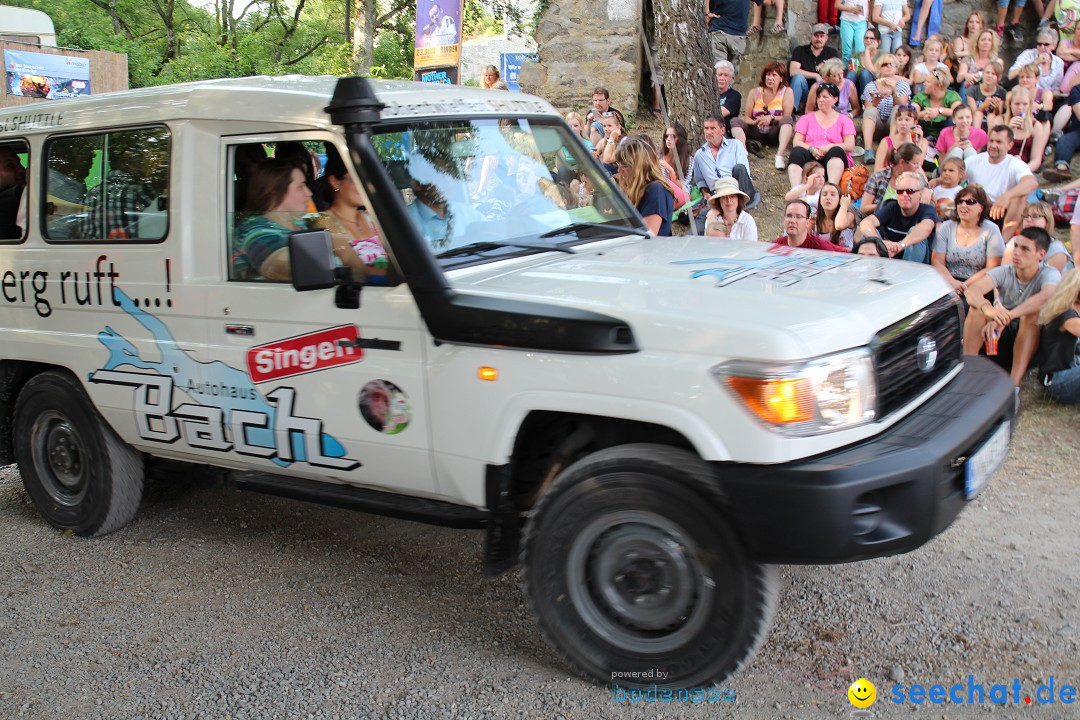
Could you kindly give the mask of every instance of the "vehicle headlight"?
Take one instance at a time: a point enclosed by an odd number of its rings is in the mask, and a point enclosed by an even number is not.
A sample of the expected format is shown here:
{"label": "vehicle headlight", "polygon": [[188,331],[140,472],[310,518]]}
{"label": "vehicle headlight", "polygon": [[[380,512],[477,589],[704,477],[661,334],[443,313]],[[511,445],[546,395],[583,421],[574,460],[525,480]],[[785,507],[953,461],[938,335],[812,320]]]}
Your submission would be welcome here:
{"label": "vehicle headlight", "polygon": [[798,363],[781,365],[759,364],[737,361],[716,366],[712,372],[754,415],[771,428],[788,435],[809,435],[849,428],[874,420],[876,416],[876,382],[872,358],[867,348],[859,348]]}

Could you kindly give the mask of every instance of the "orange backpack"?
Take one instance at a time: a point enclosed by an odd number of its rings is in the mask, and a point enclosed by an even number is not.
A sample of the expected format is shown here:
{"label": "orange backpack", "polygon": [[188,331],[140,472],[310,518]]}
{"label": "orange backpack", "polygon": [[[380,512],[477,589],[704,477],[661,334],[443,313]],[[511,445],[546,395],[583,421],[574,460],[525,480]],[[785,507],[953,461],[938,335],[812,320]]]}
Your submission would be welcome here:
{"label": "orange backpack", "polygon": [[841,193],[846,195],[853,201],[858,201],[862,196],[866,185],[870,176],[870,170],[864,165],[855,165],[845,170],[841,178],[839,185]]}

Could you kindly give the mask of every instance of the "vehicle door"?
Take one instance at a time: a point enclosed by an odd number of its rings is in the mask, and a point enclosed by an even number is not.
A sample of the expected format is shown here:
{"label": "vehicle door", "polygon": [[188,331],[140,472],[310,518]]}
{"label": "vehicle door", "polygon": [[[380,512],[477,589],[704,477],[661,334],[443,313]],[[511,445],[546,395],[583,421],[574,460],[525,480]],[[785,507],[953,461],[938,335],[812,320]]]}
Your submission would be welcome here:
{"label": "vehicle door", "polygon": [[[261,260],[274,243],[287,245],[287,230],[325,226],[329,220],[338,232],[343,226],[326,211],[316,211],[315,195],[331,198],[333,190],[316,167],[344,149],[329,132],[306,132],[225,137],[219,147],[226,206],[219,278],[206,284],[208,340],[206,354],[216,362],[204,367],[203,397],[214,400],[229,416],[231,446],[223,452],[238,453],[268,471],[317,478],[329,477],[352,484],[419,494],[434,493],[424,366],[425,331],[407,285],[367,285],[361,290],[359,309],[338,306],[335,289],[299,293],[286,281],[270,281],[252,266],[252,259]],[[275,203],[282,160],[292,157],[306,175],[312,198],[306,211],[281,210]],[[379,238],[369,239],[361,245],[369,250]],[[383,270],[372,269],[372,278]]]}

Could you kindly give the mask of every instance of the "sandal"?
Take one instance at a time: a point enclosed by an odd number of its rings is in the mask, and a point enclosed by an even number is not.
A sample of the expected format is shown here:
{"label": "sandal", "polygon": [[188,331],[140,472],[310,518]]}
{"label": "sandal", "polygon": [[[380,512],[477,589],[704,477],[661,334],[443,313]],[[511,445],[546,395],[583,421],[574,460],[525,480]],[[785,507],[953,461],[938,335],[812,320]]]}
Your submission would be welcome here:
{"label": "sandal", "polygon": [[769,33],[772,35],[779,35],[785,32],[785,27],[781,23],[777,22],[770,28]]}
{"label": "sandal", "polygon": [[1046,181],[1056,183],[1061,182],[1065,182],[1072,179],[1070,166],[1064,163],[1059,163],[1053,167],[1043,170],[1042,175]]}
{"label": "sandal", "polygon": [[650,109],[650,111],[653,117],[658,118],[662,118],[663,116],[662,109],[658,107]]}
{"label": "sandal", "polygon": [[756,35],[762,32],[762,26],[758,25],[753,25],[748,30],[746,35],[750,36]]}

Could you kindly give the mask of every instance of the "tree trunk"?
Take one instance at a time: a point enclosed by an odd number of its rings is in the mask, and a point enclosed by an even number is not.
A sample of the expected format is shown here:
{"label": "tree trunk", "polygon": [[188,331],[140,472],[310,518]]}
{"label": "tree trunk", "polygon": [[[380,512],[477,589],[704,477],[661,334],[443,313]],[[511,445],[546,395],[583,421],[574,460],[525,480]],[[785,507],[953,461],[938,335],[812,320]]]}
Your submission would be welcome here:
{"label": "tree trunk", "polygon": [[372,64],[376,25],[378,17],[378,9],[375,0],[355,0],[353,32],[352,40],[353,54],[356,64],[356,71],[358,75],[366,74],[370,69]]}
{"label": "tree trunk", "polygon": [[668,112],[672,120],[680,122],[686,129],[693,148],[702,142],[703,119],[716,110],[716,83],[702,0],[652,0],[655,16],[655,39],[658,63],[664,78],[664,91]]}

